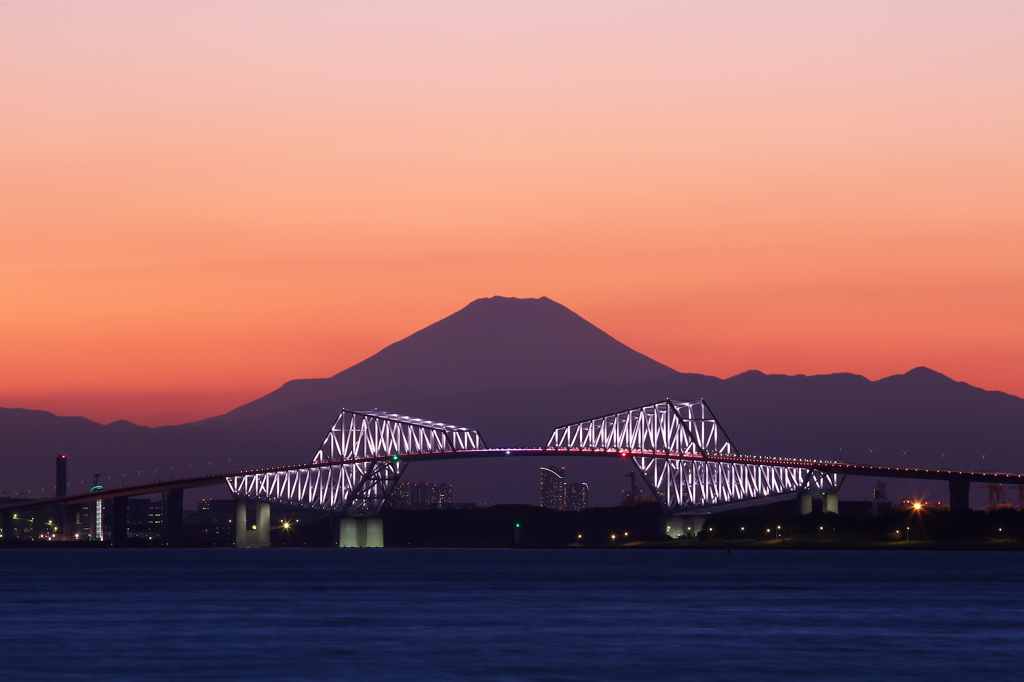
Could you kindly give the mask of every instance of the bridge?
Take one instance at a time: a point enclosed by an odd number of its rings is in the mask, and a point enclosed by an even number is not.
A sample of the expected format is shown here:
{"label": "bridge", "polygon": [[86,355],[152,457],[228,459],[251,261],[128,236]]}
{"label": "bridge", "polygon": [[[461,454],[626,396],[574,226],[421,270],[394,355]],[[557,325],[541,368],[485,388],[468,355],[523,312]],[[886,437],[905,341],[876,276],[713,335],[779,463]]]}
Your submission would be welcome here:
{"label": "bridge", "polygon": [[[665,400],[554,428],[545,446],[522,448],[488,448],[477,430],[386,412],[343,409],[310,464],[231,472],[92,491],[83,494],[0,506],[6,536],[11,512],[44,506],[69,505],[113,499],[112,524],[115,545],[126,540],[127,497],[164,492],[168,499],[167,535],[170,543],[180,542],[183,490],[226,482],[238,502],[235,522],[237,546],[269,546],[269,503],[322,511],[340,518],[338,536],[340,546],[382,546],[383,528],[379,513],[395,485],[412,462],[464,458],[564,455],[631,459],[669,519],[669,528],[682,527],[681,517],[703,515],[717,511],[799,497],[803,513],[811,512],[813,496],[822,496],[825,512],[838,512],[838,492],[847,475],[948,480],[951,509],[968,509],[970,482],[1024,483],[1024,474],[867,465],[834,460],[762,456],[740,453],[705,401]],[[257,504],[257,524],[247,524],[247,504]]]}

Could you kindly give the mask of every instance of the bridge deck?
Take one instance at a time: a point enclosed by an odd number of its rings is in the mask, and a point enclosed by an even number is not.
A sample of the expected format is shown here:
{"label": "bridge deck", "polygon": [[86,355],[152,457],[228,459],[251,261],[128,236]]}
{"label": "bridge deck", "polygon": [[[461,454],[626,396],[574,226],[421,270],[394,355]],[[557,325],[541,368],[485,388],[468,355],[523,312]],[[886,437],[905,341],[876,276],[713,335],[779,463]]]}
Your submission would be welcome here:
{"label": "bridge deck", "polygon": [[[849,475],[930,480],[959,480],[975,482],[1024,484],[1024,473],[1019,473],[887,466],[800,458],[768,457],[736,454],[708,456],[645,451],[533,447],[529,448],[493,448],[473,450],[445,451],[400,455],[405,462],[481,458],[537,456],[576,456],[620,458],[643,457],[704,460],[730,463],[815,469],[825,473],[837,473]],[[203,487],[225,483],[227,478],[376,461],[383,458],[376,457],[339,461],[309,463],[286,466],[243,470],[124,486],[62,497],[31,500],[0,505],[0,511],[16,511],[60,504],[82,504],[102,499],[163,493],[172,490]]]}

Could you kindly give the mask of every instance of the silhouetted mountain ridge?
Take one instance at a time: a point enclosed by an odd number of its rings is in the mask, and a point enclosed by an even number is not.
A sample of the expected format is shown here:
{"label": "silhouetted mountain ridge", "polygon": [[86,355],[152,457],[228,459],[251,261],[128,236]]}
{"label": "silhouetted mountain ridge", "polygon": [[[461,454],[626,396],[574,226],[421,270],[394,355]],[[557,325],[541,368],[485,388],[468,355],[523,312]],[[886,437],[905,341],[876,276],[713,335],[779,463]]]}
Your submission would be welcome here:
{"label": "silhouetted mountain ridge", "polygon": [[[1004,393],[980,389],[924,367],[875,381],[850,373],[789,376],[750,370],[726,379],[676,372],[629,349],[567,309],[547,299],[483,299],[327,379],[296,381],[217,420],[150,429],[122,421],[102,425],[80,417],[60,417],[36,410],[0,409],[0,492],[52,489],[53,457],[67,452],[72,483],[90,480],[92,472],[101,472],[107,485],[212,471],[310,462],[341,407],[386,410],[477,428],[491,447],[542,446],[555,426],[665,399],[706,399],[741,452],[883,463],[1024,471],[1017,443],[1024,421],[1024,399]],[[552,462],[535,460],[417,463],[410,478],[453,482],[459,500],[532,502],[536,495],[536,466]],[[597,501],[613,503],[628,461],[574,459],[571,479],[589,481]],[[858,479],[844,490],[875,483]]]}
{"label": "silhouetted mountain ridge", "polygon": [[623,385],[672,374],[676,371],[625,346],[569,309],[547,298],[529,299],[494,297],[473,301],[463,309],[419,331],[330,378],[294,380],[267,395],[217,418],[229,421],[266,415],[300,405],[401,386],[437,395],[501,388],[538,389],[594,381]]}

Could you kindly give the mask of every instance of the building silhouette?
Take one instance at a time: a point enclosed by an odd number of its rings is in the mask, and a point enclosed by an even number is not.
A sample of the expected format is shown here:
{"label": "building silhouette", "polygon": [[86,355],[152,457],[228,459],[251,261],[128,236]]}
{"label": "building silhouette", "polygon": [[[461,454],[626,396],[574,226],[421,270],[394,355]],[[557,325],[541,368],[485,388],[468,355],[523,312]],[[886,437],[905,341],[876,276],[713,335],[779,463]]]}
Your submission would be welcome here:
{"label": "building silhouette", "polygon": [[574,482],[566,485],[566,509],[569,511],[581,511],[587,508],[588,504],[589,488],[588,484],[584,482]]}
{"label": "building silhouette", "polygon": [[580,511],[587,508],[589,488],[586,483],[568,483],[565,477],[565,467],[552,466],[540,468],[540,507],[562,511]]}
{"label": "building silhouette", "polygon": [[453,508],[452,497],[452,484],[448,483],[411,482],[406,480],[395,487],[389,497],[389,507],[396,509],[419,510],[444,509]]}

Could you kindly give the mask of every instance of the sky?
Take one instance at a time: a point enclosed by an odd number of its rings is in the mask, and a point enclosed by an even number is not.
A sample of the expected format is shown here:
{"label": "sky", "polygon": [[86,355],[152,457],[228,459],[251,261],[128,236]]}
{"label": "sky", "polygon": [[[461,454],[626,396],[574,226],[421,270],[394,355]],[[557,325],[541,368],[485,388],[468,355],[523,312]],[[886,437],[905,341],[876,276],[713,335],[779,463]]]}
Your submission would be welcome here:
{"label": "sky", "polygon": [[680,371],[727,377],[749,369],[788,374],[854,372],[876,379],[923,365],[983,388],[1024,396],[1024,5],[1009,1],[829,2],[346,2],[4,2],[0,14],[0,405],[160,426],[214,416],[271,391],[290,379],[332,375],[483,296],[550,296],[635,349]]}

